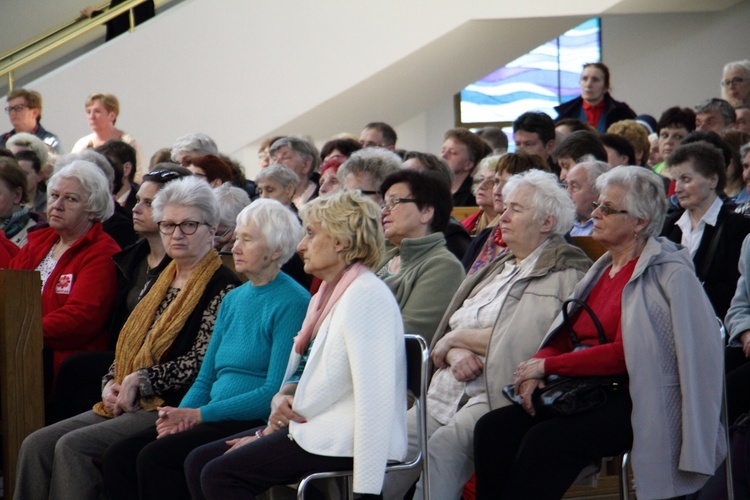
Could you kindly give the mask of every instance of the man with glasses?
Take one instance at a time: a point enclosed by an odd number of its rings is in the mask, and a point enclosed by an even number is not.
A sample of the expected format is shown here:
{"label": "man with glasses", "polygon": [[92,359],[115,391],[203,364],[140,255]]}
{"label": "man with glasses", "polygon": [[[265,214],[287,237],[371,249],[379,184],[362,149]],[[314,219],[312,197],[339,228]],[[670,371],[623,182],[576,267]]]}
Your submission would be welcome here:
{"label": "man with glasses", "polygon": [[46,145],[53,149],[59,154],[63,154],[59,139],[52,133],[44,129],[41,124],[42,98],[38,92],[19,88],[9,93],[7,99],[7,105],[4,109],[9,116],[13,129],[5,134],[0,135],[0,147],[5,147],[9,138],[20,132],[25,132],[30,133],[41,139]]}

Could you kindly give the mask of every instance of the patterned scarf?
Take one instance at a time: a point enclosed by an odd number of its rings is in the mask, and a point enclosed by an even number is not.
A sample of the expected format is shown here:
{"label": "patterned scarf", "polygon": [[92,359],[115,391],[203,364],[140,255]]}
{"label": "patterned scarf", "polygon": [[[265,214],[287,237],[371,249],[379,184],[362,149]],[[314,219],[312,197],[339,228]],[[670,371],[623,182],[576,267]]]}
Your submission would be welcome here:
{"label": "patterned scarf", "polygon": [[18,234],[26,225],[30,218],[29,212],[30,210],[28,207],[24,206],[12,213],[11,216],[4,220],[0,226],[0,227],[5,233],[7,238],[11,238]]}

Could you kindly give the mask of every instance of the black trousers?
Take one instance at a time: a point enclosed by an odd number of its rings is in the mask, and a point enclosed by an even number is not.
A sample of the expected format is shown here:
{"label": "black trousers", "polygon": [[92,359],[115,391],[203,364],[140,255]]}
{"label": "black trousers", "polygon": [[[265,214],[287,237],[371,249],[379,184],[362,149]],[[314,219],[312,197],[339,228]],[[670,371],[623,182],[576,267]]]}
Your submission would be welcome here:
{"label": "black trousers", "polygon": [[540,500],[561,498],[584,467],[603,457],[616,455],[630,449],[633,437],[630,419],[632,406],[628,391],[622,390],[611,393],[607,403],[599,409],[568,417],[531,417],[519,406],[511,406],[491,411],[477,422],[474,435],[474,453],[476,476],[477,500],[526,499]]}
{"label": "black trousers", "polygon": [[[185,474],[187,478],[189,489],[193,499],[225,500],[239,498],[252,499],[273,486],[292,483],[309,474],[318,471],[352,470],[353,462],[352,457],[337,457],[316,455],[305,451],[294,441],[289,439],[286,428],[264,437],[237,450],[224,454],[229,447],[221,440],[197,448],[189,455],[185,463]],[[255,434],[256,428],[231,437],[240,437]],[[361,498],[374,498],[367,494]]]}
{"label": "black trousers", "polygon": [[750,391],[748,391],[748,384],[750,384],[750,358],[746,358],[741,347],[727,347],[725,350],[725,364],[727,397],[728,417],[728,421],[730,425],[735,422],[740,415],[750,411]]}
{"label": "black trousers", "polygon": [[109,447],[103,456],[103,466],[104,482],[110,500],[154,499],[163,500],[167,498],[182,499],[190,498],[184,473],[184,462],[189,453],[198,446],[218,440],[247,429],[263,425],[263,421],[225,421],[213,423],[203,423],[185,431],[157,439],[155,427],[134,435],[118,442]]}

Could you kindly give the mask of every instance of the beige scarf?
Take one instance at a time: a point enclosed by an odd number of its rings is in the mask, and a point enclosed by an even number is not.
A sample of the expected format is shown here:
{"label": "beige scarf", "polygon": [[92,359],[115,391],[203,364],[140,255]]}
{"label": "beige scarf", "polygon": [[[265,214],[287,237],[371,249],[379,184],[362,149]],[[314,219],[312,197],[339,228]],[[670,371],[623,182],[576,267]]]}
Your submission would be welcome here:
{"label": "beige scarf", "polygon": [[[156,313],[166,294],[176,274],[176,265],[174,261],[169,263],[147,294],[135,307],[121,331],[116,348],[115,357],[115,383],[121,384],[125,376],[138,370],[158,364],[163,354],[168,350],[202,297],[206,287],[216,271],[221,265],[221,259],[213,249],[205,255],[195,266],[182,290],[155,321]],[[157,396],[140,399],[140,406],[150,412],[163,404],[163,399]],[[113,417],[103,403],[99,402],[92,408],[97,414],[108,417]]]}

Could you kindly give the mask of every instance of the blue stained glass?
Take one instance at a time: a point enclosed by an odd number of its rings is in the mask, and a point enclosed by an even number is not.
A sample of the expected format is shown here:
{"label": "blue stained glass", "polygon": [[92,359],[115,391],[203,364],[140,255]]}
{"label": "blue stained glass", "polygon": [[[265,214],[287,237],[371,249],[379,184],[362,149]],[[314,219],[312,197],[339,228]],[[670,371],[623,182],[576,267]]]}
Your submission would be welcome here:
{"label": "blue stained glass", "polygon": [[598,17],[585,22],[489,74],[461,91],[460,123],[473,123],[511,122],[522,113],[531,110],[544,111],[554,118],[557,114],[553,108],[558,105],[580,95],[579,79],[583,63],[601,61],[600,22]]}

